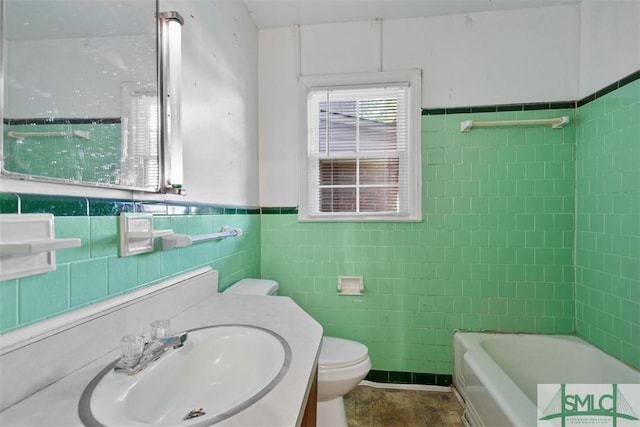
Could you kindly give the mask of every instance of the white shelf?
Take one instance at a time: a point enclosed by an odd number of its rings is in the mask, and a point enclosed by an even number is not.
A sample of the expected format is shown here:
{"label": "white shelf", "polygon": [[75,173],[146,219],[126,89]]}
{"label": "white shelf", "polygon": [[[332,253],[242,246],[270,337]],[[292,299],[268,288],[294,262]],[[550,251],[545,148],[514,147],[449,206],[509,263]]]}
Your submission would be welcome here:
{"label": "white shelf", "polygon": [[81,240],[78,238],[71,238],[67,239],[50,239],[35,241],[15,243],[0,243],[0,255],[21,255],[34,254],[68,248],[77,247],[81,245]]}
{"label": "white shelf", "polygon": [[55,250],[77,247],[81,245],[81,240],[77,238],[56,239],[54,232],[54,216],[50,214],[2,214],[0,218],[0,280],[9,280],[52,271],[56,269]]}

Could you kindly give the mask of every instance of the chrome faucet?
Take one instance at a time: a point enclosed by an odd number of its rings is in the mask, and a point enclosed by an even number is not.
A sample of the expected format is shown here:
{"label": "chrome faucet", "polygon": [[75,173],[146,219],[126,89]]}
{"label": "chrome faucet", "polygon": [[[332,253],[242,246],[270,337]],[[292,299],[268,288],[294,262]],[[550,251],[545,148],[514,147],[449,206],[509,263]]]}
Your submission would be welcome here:
{"label": "chrome faucet", "polygon": [[137,361],[131,365],[123,363],[122,359],[117,362],[114,368],[115,371],[120,371],[133,376],[148,366],[152,362],[159,359],[165,352],[171,348],[176,349],[182,347],[187,338],[187,332],[185,331],[173,336],[162,338],[146,344],[142,353]]}

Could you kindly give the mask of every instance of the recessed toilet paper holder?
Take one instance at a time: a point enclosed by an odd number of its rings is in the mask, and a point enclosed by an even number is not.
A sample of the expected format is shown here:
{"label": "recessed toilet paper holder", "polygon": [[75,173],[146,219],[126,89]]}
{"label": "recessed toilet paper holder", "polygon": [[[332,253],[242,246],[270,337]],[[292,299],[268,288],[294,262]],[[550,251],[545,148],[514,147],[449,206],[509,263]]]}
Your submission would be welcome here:
{"label": "recessed toilet paper holder", "polygon": [[362,276],[339,276],[338,279],[337,290],[340,295],[362,295],[364,290],[364,282]]}

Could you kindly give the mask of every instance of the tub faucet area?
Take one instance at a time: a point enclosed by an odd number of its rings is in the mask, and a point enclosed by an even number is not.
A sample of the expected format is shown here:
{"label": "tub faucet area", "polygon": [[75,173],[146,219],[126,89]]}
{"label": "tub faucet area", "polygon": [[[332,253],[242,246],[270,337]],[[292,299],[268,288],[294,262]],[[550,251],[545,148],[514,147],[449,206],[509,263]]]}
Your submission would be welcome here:
{"label": "tub faucet area", "polygon": [[167,350],[181,348],[186,340],[188,335],[186,331],[175,335],[158,339],[149,343],[145,344],[142,353],[131,363],[127,361],[122,357],[116,364],[114,368],[115,371],[126,373],[129,375],[134,375],[141,371],[145,368],[152,362],[159,359]]}

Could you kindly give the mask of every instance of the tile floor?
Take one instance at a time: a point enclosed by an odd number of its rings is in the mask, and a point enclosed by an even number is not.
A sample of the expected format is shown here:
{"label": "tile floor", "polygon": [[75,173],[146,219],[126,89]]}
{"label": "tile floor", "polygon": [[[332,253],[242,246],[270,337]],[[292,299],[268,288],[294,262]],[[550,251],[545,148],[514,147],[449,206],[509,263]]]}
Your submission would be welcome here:
{"label": "tile floor", "polygon": [[460,427],[464,426],[462,419],[463,409],[453,392],[448,392],[378,388],[365,385],[359,385],[344,397],[345,407],[349,427]]}

